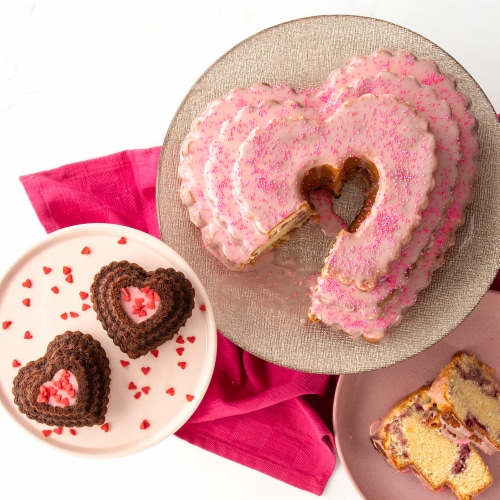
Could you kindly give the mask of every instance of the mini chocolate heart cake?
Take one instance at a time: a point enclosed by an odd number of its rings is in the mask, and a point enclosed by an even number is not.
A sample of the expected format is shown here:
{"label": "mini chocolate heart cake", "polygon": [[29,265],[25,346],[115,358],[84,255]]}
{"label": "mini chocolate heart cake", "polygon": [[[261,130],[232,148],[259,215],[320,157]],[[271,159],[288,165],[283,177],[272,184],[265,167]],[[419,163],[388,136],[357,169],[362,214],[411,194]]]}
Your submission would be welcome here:
{"label": "mini chocolate heart cake", "polygon": [[113,342],[132,359],[142,356],[174,337],[185,324],[193,311],[195,291],[191,283],[182,273],[170,268],[159,268],[153,271],[147,271],[137,264],[126,261],[119,261],[105,266],[95,275],[91,290],[91,299],[99,320]]}
{"label": "mini chocolate heart cake", "polygon": [[20,369],[13,382],[14,401],[20,411],[28,417],[41,423],[53,426],[78,427],[91,426],[104,423],[110,391],[110,374],[109,361],[101,344],[90,335],[77,331],[68,331],[55,337],[47,346],[46,355],[35,361],[31,361]]}

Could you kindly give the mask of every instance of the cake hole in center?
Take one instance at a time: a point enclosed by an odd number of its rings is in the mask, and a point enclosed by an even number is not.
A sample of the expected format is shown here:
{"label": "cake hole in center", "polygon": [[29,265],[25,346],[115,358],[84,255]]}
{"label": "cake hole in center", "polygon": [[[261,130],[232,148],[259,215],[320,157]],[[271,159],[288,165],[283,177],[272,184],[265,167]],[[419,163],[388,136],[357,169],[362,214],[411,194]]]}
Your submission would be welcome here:
{"label": "cake hole in center", "polygon": [[[350,232],[354,232],[367,216],[375,199],[378,187],[378,173],[374,164],[366,160],[352,157],[346,160],[342,170],[338,171],[327,165],[323,165],[313,168],[307,172],[302,181],[302,190],[307,200],[317,208],[320,219],[327,220],[333,217],[342,220]],[[324,193],[328,193],[331,198],[331,203],[325,203]],[[321,192],[321,207],[317,202],[320,198],[313,193]]]}

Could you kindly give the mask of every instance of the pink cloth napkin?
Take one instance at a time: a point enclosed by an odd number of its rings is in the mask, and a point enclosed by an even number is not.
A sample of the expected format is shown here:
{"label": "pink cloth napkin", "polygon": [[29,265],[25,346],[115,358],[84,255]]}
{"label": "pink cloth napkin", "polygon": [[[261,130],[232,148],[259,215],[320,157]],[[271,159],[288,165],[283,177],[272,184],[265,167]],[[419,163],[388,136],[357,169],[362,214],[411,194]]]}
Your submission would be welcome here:
{"label": "pink cloth napkin", "polygon": [[[277,366],[262,360],[239,348],[219,333],[217,358],[213,377],[204,399],[192,417],[176,434],[180,438],[226,458],[255,469],[304,490],[321,495],[335,467],[334,442],[332,430],[332,408],[336,377],[303,373]],[[126,151],[21,177],[21,181],[41,223],[47,232],[73,225],[98,222],[126,225],[160,237],[155,206],[156,176],[160,147],[150,149]]]}

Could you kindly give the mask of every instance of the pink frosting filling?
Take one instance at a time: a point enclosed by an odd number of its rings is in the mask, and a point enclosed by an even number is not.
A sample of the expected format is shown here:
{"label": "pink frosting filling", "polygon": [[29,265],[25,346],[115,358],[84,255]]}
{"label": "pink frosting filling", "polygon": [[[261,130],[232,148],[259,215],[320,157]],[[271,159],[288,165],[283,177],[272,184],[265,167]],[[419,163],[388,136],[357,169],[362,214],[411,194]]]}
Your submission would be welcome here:
{"label": "pink frosting filling", "polygon": [[66,407],[74,405],[76,401],[76,397],[78,389],[78,382],[75,376],[69,370],[61,369],[56,372],[51,380],[42,384],[40,387],[37,401],[46,403],[50,406],[55,407]]}
{"label": "pink frosting filling", "polygon": [[149,287],[146,287],[141,289],[131,286],[121,290],[121,304],[124,310],[134,323],[138,324],[150,318],[156,311],[161,302],[158,294],[154,290]]}

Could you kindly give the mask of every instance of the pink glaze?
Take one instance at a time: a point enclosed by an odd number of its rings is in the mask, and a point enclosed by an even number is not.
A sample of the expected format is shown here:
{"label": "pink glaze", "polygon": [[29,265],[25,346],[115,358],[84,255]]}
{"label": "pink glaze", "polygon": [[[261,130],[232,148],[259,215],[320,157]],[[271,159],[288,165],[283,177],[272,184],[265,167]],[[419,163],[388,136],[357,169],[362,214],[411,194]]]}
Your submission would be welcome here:
{"label": "pink glaze", "polygon": [[[319,299],[320,292],[314,297],[310,313],[327,324],[339,326],[343,331],[353,336],[362,336],[368,340],[378,341],[385,335],[388,329],[399,324],[404,310],[414,304],[419,292],[429,284],[433,272],[443,263],[444,253],[454,242],[454,233],[463,221],[463,212],[472,195],[472,185],[476,174],[479,145],[475,134],[476,121],[469,111],[469,103],[463,94],[457,91],[453,77],[440,73],[435,63],[428,60],[418,60],[408,52],[397,52],[379,51],[366,58],[354,58],[344,70],[334,71],[329,78],[330,90],[326,90],[321,98],[327,103],[336,87],[340,87],[362,77],[370,78],[379,71],[389,71],[405,76],[412,76],[422,85],[427,85],[433,88],[439,98],[447,102],[460,131],[460,145],[459,176],[452,195],[450,203],[446,209],[444,221],[435,233],[433,244],[426,249],[419,261],[418,272],[412,272],[410,280],[399,289],[382,315],[375,319],[369,319],[359,314],[347,313],[334,305],[324,303]],[[320,279],[318,289],[326,285],[325,281]]]}
{"label": "pink glaze", "polygon": [[[414,106],[420,115],[428,121],[430,130],[435,136],[437,148],[438,168],[435,174],[436,187],[429,195],[429,205],[422,215],[422,223],[414,230],[410,243],[404,248],[400,258],[392,265],[384,279],[379,281],[374,289],[365,293],[352,286],[346,286],[339,283],[324,282],[322,288],[318,292],[323,303],[335,304],[350,311],[355,311],[361,318],[376,319],[381,315],[394,291],[406,283],[411,268],[420,257],[421,253],[432,241],[433,235],[443,220],[444,214],[450,203],[450,196],[457,180],[457,164],[460,159],[459,129],[452,117],[450,107],[443,101],[438,99],[433,89],[429,87],[422,87],[413,77],[399,77],[393,73],[383,72],[371,78],[352,80],[351,84],[362,93],[389,94]],[[328,108],[329,104],[324,105]]]}
{"label": "pink glaze", "polygon": [[155,313],[159,306],[161,301],[159,295],[149,288],[141,289],[131,286],[122,290],[120,300],[122,307],[129,317],[134,323],[138,324],[150,318]]}
{"label": "pink glaze", "polygon": [[61,369],[56,372],[51,380],[42,384],[40,387],[39,393],[37,401],[45,403],[52,407],[66,407],[75,405],[76,399],[76,395],[78,391],[78,382],[75,376],[70,371],[63,369]]}
{"label": "pink glaze", "polygon": [[323,233],[326,237],[335,237],[339,234],[341,230],[347,230],[348,228],[347,224],[332,210],[332,196],[326,191],[321,189],[310,192],[310,200],[316,213],[315,221],[313,218],[313,223],[316,222],[320,226]]}
{"label": "pink glaze", "polygon": [[246,106],[240,109],[236,114],[221,125],[218,137],[211,142],[209,156],[204,168],[205,191],[208,202],[212,207],[213,215],[219,224],[215,232],[211,226],[203,233],[205,242],[218,249],[226,261],[238,267],[247,264],[253,257],[255,250],[268,242],[268,235],[257,231],[254,222],[246,217],[236,197],[232,165],[236,163],[239,153],[239,148],[253,130],[264,125],[269,121],[275,118],[299,117],[304,116],[314,118],[318,115],[314,109],[304,108],[296,101],[288,100],[281,102],[274,100],[266,100],[261,102],[256,106]]}
{"label": "pink glaze", "polygon": [[379,97],[367,94],[345,103],[325,121],[308,120],[303,118],[277,119],[271,120],[263,127],[255,129],[240,147],[240,156],[234,166],[236,196],[246,217],[253,221],[258,231],[266,235],[283,220],[295,213],[304,203],[301,180],[311,168],[328,165],[340,173],[347,159],[353,157],[365,159],[376,165],[379,177],[379,187],[369,215],[355,232],[341,231],[323,269],[323,274],[348,284],[353,283],[360,289],[372,289],[379,277],[385,273],[389,264],[398,257],[402,245],[409,241],[412,231],[420,222],[420,214],[427,204],[429,191],[434,187],[433,174],[437,165],[434,136],[428,132],[427,123],[407,105],[388,95]]}
{"label": "pink glaze", "polygon": [[[228,93],[226,97],[209,103],[205,111],[194,121],[188,134],[182,145],[178,172],[181,179],[180,193],[182,202],[187,206],[191,221],[201,229],[203,239],[207,249],[220,259],[229,267],[234,267],[233,260],[237,263],[245,261],[246,256],[228,235],[224,226],[219,223],[211,205],[207,199],[204,169],[210,155],[212,142],[219,137],[219,133],[224,122],[232,118],[238,111],[247,106],[257,106],[260,102],[272,99],[280,102],[289,99],[300,99],[293,89],[285,85],[272,87],[265,84],[259,84],[248,88],[237,88]],[[228,252],[230,257],[226,259],[224,251]]]}

